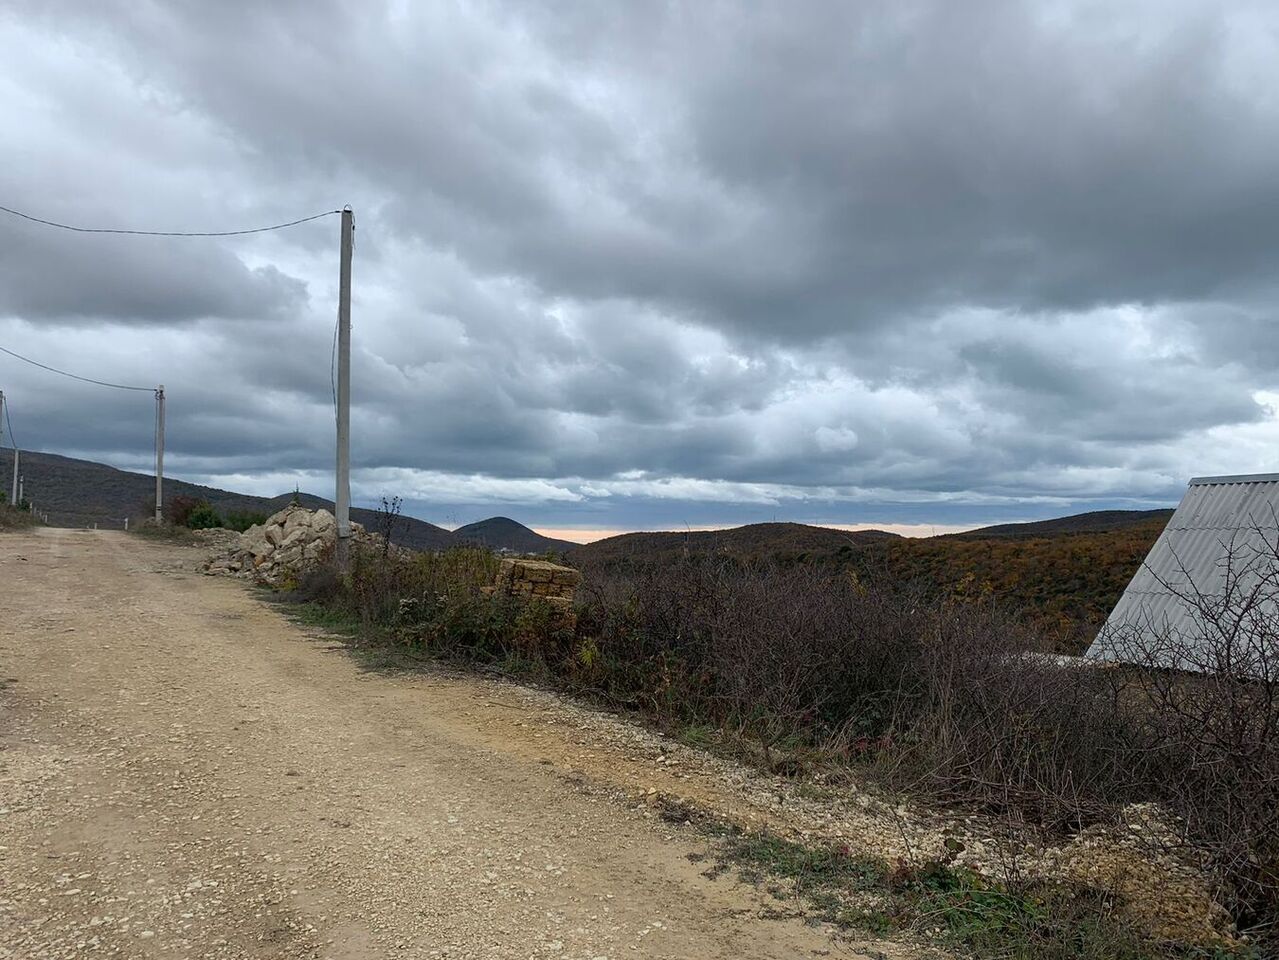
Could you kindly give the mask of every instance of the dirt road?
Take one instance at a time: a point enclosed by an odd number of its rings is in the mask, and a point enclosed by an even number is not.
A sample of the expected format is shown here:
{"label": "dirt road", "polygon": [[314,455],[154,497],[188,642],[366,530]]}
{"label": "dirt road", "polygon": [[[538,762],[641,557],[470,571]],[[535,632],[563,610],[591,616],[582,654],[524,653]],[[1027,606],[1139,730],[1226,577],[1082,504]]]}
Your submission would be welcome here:
{"label": "dirt road", "polygon": [[365,671],[334,643],[308,635],[239,583],[196,575],[190,549],[154,545],[116,533],[48,529],[0,536],[0,958],[399,958],[779,958],[900,955],[890,944],[851,944],[797,918],[767,919],[777,905],[728,874],[711,880],[690,857],[706,850],[696,832],[664,822],[594,771],[633,768],[637,758],[542,716],[537,693],[469,677],[391,675]]}

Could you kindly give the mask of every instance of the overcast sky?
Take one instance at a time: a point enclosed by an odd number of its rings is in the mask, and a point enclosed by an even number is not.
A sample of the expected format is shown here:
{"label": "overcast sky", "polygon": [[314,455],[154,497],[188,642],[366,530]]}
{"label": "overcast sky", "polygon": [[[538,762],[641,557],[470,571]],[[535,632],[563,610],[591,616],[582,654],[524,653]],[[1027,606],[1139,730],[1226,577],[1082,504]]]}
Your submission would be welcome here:
{"label": "overcast sky", "polygon": [[[937,527],[1176,502],[1190,475],[1279,471],[1279,13],[1271,2],[1148,2],[616,3],[206,2],[7,0],[0,7],[0,204],[73,224],[160,230],[227,230],[279,222],[351,204],[355,212],[353,486],[357,502],[398,493],[418,516],[448,525],[503,513],[545,529],[680,528],[776,519]],[[187,479],[269,496],[299,486],[332,496],[333,422],[330,363],[337,280],[338,218],[233,241],[70,234],[0,215],[0,345],[92,378],[168,388],[168,472]],[[65,381],[0,354],[0,378],[22,446],[150,469],[152,398]]]}

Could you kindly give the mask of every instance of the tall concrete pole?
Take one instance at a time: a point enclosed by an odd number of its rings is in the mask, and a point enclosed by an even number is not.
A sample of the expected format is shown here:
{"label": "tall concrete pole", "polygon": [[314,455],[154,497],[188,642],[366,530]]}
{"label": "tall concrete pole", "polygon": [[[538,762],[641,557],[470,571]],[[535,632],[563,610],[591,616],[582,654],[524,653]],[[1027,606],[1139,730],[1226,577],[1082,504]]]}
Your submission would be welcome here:
{"label": "tall concrete pole", "polygon": [[335,506],[337,533],[335,557],[339,570],[345,572],[349,570],[350,556],[350,462],[349,439],[350,415],[350,352],[351,320],[350,316],[351,270],[353,242],[353,211],[348,206],[341,213],[340,261],[338,319],[337,409],[336,438],[336,479]]}
{"label": "tall concrete pole", "polygon": [[162,509],[162,495],[165,430],[165,400],[164,385],[159,385],[155,392],[156,407],[155,442],[155,520],[157,524],[161,523],[163,518]]}
{"label": "tall concrete pole", "polygon": [[[11,435],[10,442],[13,448],[14,457],[12,483],[9,501],[16,509],[19,499],[19,456],[20,452],[16,446],[16,440]],[[5,399],[3,391],[0,391],[0,446],[2,446],[3,434],[5,419]]]}

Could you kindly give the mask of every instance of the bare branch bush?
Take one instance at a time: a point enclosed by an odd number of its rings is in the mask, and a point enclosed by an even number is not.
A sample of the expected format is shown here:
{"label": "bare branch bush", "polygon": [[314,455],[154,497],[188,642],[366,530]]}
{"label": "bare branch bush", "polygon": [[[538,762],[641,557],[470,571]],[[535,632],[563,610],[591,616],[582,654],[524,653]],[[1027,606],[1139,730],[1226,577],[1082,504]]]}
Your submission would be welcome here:
{"label": "bare branch bush", "polygon": [[1222,880],[1222,894],[1242,924],[1267,926],[1273,935],[1279,912],[1279,524],[1251,529],[1218,546],[1221,558],[1211,576],[1196,578],[1179,559],[1176,574],[1155,578],[1178,601],[1180,617],[1159,618],[1148,612],[1109,639],[1138,668],[1123,670],[1118,684],[1140,742],[1141,767],[1147,793],[1176,818],[1172,841],[1200,858]]}
{"label": "bare branch bush", "polygon": [[673,561],[587,567],[579,596],[576,634],[559,631],[484,588],[493,581],[498,559],[484,549],[423,554],[356,552],[350,577],[329,584],[331,603],[444,657],[519,665],[574,691],[647,715],[667,727],[714,726],[754,743],[768,768],[786,774],[812,763],[854,762],[894,786],[1004,818],[1016,830],[1062,835],[1097,822],[1121,823],[1136,804],[1155,805],[1172,828],[1150,836],[1214,871],[1225,903],[1242,926],[1264,931],[1279,910],[1279,548],[1272,538],[1233,544],[1211,585],[1179,575],[1173,585],[1191,613],[1180,633],[1149,622],[1124,637],[1132,666],[1108,668],[1059,660],[1044,639],[989,599],[956,603],[909,588],[871,587],[822,564],[751,563],[726,557],[686,555]]}
{"label": "bare branch bush", "polygon": [[381,504],[374,512],[376,533],[380,535],[383,561],[387,558],[389,554],[396,536],[403,533],[407,528],[407,523],[401,515],[403,500],[398,496],[387,497],[383,496],[381,500]]}
{"label": "bare branch bush", "polygon": [[1242,925],[1257,928],[1274,917],[1279,895],[1279,697],[1275,688],[1279,547],[1230,556],[1218,586],[1184,592],[1197,614],[1189,637],[1142,633],[1147,648],[1132,650],[1133,667],[1107,669],[1051,656],[1051,645],[993,602],[950,603],[913,592],[874,590],[819,566],[744,563],[722,558],[690,557],[660,566],[587,569],[582,625],[598,646],[603,670],[592,681],[618,701],[638,705],[669,723],[709,722],[754,738],[770,768],[785,771],[805,749],[871,762],[868,769],[898,787],[1002,817],[1014,830],[1060,835],[1097,822],[1120,823],[1134,804],[1155,803],[1174,824],[1179,851],[1215,871],[1225,902]]}

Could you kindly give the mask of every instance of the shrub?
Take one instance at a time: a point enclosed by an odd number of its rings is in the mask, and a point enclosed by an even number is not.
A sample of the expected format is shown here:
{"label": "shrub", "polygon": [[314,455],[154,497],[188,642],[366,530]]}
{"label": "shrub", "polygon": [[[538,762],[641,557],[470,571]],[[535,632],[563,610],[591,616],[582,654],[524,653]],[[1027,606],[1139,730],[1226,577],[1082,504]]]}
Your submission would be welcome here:
{"label": "shrub", "polygon": [[374,532],[381,536],[382,553],[384,560],[389,553],[396,538],[401,535],[407,528],[407,523],[401,516],[403,501],[399,496],[388,497],[382,496],[380,507],[374,510]]}
{"label": "shrub", "polygon": [[1279,594],[1278,548],[1264,571],[1234,577],[1239,597],[1187,595],[1201,616],[1195,643],[1215,669],[1241,662],[1241,650],[1269,665],[1263,676],[1189,675],[1166,668],[1169,662],[1187,663],[1185,651],[1147,650],[1141,667],[1108,670],[1064,667],[1047,655],[1053,644],[987,599],[954,601],[877,588],[818,570],[693,557],[657,568],[588,569],[581,622],[597,649],[595,685],[614,701],[641,708],[674,727],[708,721],[752,737],[773,770],[791,770],[809,749],[862,761],[897,787],[1001,816],[1024,828],[1056,834],[1115,817],[1130,804],[1153,801],[1170,817],[1174,833],[1163,838],[1213,868],[1236,919],[1246,927],[1271,922],[1279,913],[1279,623],[1255,586],[1270,576],[1269,597]]}
{"label": "shrub", "polygon": [[0,504],[0,531],[7,530],[20,530],[40,525],[38,519],[28,511],[5,504]]}
{"label": "shrub", "polygon": [[222,519],[215,509],[206,502],[200,501],[187,515],[185,525],[191,529],[208,529],[222,526]]}
{"label": "shrub", "polygon": [[168,498],[164,503],[162,512],[165,520],[173,525],[185,527],[189,526],[187,522],[192,512],[201,505],[207,506],[207,502],[198,498],[178,495]]}
{"label": "shrub", "polygon": [[224,516],[222,526],[237,532],[243,532],[255,525],[264,524],[268,518],[267,514],[261,512],[245,511],[231,511]]}
{"label": "shrub", "polygon": [[1150,618],[1110,635],[1109,641],[1147,669],[1125,671],[1123,688],[1137,729],[1153,798],[1178,816],[1179,840],[1191,843],[1229,883],[1234,912],[1246,923],[1279,923],[1279,616],[1279,530],[1258,529],[1227,543],[1210,584],[1200,583],[1183,567],[1175,584],[1165,579],[1161,585],[1179,600],[1188,622],[1179,628]]}
{"label": "shrub", "polygon": [[[1058,834],[1119,816],[1132,803],[1154,803],[1167,814],[1173,833],[1161,835],[1211,866],[1239,923],[1259,928],[1279,914],[1279,620],[1252,596],[1229,604],[1218,595],[1198,598],[1202,631],[1220,664],[1232,662],[1223,642],[1269,652],[1270,673],[1249,678],[1189,676],[1166,668],[1167,651],[1152,651],[1142,669],[1064,668],[1046,654],[1053,644],[989,599],[927,597],[916,590],[868,586],[847,572],[806,564],[779,565],[694,556],[663,563],[585,568],[575,633],[559,628],[547,610],[488,594],[499,560],[487,550],[466,547],[434,555],[355,549],[349,577],[318,571],[303,583],[298,593],[433,655],[535,672],[569,689],[648,716],[672,730],[718,728],[757,744],[761,760],[776,772],[792,772],[813,761],[858,763],[897,787],[1000,816],[1020,828]],[[1256,579],[1238,578],[1239,590]]]}

